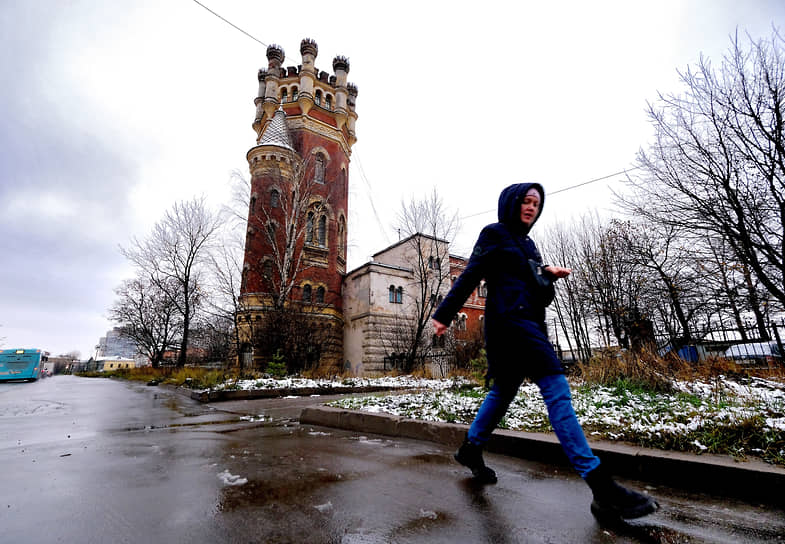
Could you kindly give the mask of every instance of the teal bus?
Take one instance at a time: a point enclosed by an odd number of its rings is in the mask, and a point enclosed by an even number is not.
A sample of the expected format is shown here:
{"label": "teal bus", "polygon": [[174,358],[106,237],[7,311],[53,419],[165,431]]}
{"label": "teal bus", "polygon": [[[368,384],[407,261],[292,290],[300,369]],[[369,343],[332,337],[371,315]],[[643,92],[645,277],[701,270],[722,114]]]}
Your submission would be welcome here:
{"label": "teal bus", "polygon": [[0,381],[7,380],[29,380],[34,381],[41,377],[44,369],[44,364],[48,359],[46,353],[39,349],[5,349],[0,351]]}

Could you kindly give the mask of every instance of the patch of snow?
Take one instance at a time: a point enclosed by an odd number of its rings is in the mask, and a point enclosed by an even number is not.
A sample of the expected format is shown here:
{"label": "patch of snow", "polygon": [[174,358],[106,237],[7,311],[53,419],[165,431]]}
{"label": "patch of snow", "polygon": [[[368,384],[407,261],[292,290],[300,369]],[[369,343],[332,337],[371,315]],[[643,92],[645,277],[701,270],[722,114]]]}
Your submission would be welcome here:
{"label": "patch of snow", "polygon": [[325,513],[333,508],[333,506],[330,500],[326,504],[316,505],[313,507],[321,513]]}
{"label": "patch of snow", "polygon": [[220,478],[225,485],[237,486],[246,484],[248,480],[238,475],[232,475],[228,470],[224,470],[224,471],[218,474],[219,480]]}
{"label": "patch of snow", "polygon": [[420,516],[421,518],[434,520],[438,519],[438,515],[436,512],[428,510],[420,509]]}

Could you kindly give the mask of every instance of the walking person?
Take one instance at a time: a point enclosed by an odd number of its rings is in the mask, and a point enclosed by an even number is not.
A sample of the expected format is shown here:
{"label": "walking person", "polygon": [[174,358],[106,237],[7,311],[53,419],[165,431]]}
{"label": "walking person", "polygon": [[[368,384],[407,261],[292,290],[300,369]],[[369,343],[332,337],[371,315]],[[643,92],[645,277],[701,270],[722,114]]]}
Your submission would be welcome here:
{"label": "walking person", "polygon": [[654,512],[659,506],[650,497],[625,488],[614,481],[607,468],[591,450],[573,409],[570,391],[561,363],[548,339],[545,321],[545,308],[553,301],[555,280],[568,277],[572,269],[543,264],[541,256],[529,233],[542,212],[545,194],[542,186],[533,182],[510,185],[501,192],[498,205],[498,222],[486,226],[481,232],[466,267],[432,317],[435,334],[441,336],[473,290],[483,278],[487,287],[485,311],[485,342],[488,364],[487,375],[493,385],[480,407],[463,443],[455,454],[455,460],[472,470],[474,478],[483,483],[496,483],[496,473],[483,462],[482,450],[509,407],[524,379],[530,379],[537,384],[547,407],[550,422],[571,464],[590,487],[593,493],[592,512],[598,517],[636,518]]}

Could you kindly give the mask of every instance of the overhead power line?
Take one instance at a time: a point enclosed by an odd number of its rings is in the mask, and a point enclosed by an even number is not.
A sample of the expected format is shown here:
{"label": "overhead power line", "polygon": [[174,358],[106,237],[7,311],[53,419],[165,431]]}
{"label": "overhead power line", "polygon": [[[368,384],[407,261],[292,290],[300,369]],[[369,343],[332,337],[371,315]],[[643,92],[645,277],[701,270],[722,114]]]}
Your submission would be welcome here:
{"label": "overhead power line", "polygon": [[262,45],[266,48],[268,45],[258,39],[249,33],[242,29],[237,26],[197,0],[192,1],[206,10],[210,13],[223,21],[229,25],[255,41]]}
{"label": "overhead power line", "polygon": [[369,181],[365,173],[359,158],[359,156],[355,151],[355,156],[356,162],[360,176],[368,188],[368,199],[375,218],[379,227],[380,232],[384,235],[389,244],[389,237],[385,228],[378,214],[376,207],[374,203],[372,194],[373,192]]}
{"label": "overhead power line", "polygon": [[[617,176],[621,174],[626,174],[627,172],[641,168],[642,167],[633,167],[627,169],[590,180],[550,192],[547,194],[550,196],[574,189],[600,181]],[[490,209],[461,217],[460,219],[466,219],[489,213],[496,211],[496,209]]]}
{"label": "overhead power line", "polygon": [[[549,192],[549,196],[564,192],[623,174],[633,170],[639,169],[641,167],[633,167],[627,169],[564,188]],[[232,27],[260,44],[266,48],[268,45],[203,4],[197,0],[191,0],[195,3],[213,15]],[[369,199],[371,207],[382,232],[385,232],[382,225],[371,196],[371,186],[359,163],[359,157],[357,157],[360,174],[369,189]],[[460,219],[465,219],[496,211],[492,209],[461,217]]]}

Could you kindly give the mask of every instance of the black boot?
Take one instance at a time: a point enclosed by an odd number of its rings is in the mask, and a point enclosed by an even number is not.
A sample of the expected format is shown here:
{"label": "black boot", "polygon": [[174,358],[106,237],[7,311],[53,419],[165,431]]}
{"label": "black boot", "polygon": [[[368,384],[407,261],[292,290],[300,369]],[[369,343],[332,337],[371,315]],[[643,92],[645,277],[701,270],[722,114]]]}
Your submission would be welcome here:
{"label": "black boot", "polygon": [[497,483],[497,478],[495,472],[486,466],[482,457],[482,447],[472,444],[467,437],[454,455],[454,458],[461,464],[467,467],[471,470],[474,477],[479,483]]}
{"label": "black boot", "polygon": [[592,490],[594,499],[591,505],[592,514],[600,520],[604,519],[621,518],[629,519],[641,517],[654,512],[659,508],[658,503],[648,496],[626,488],[616,483],[602,465],[600,465],[586,475],[585,480]]}

